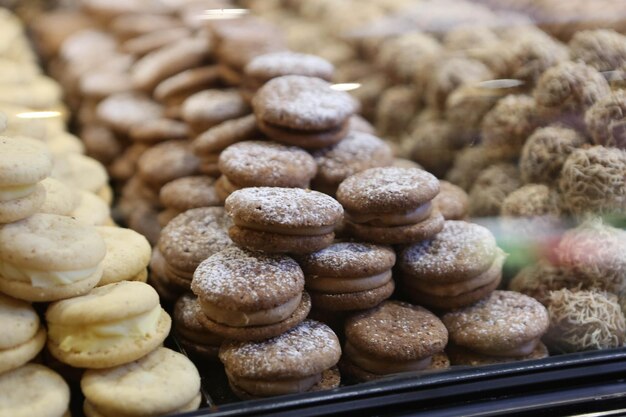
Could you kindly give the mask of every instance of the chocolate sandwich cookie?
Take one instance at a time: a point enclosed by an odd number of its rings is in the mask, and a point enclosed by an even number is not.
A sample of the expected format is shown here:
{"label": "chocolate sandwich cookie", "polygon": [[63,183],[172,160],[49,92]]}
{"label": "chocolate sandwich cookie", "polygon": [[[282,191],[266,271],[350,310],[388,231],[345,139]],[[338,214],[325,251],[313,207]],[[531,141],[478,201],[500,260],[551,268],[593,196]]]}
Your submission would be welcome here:
{"label": "chocolate sandwich cookie", "polygon": [[30,304],[4,295],[0,294],[0,375],[13,369],[18,368],[33,359],[41,351],[45,344],[46,338],[46,332],[44,327],[40,325],[40,321],[36,312]]}
{"label": "chocolate sandwich cookie", "polygon": [[407,244],[431,238],[442,229],[444,220],[439,211],[433,208],[432,200],[439,192],[439,183],[436,177],[423,170],[412,168],[382,167],[384,168],[372,168],[353,175],[342,181],[337,190],[337,198],[346,210],[345,228],[348,233],[363,241],[382,244]]}
{"label": "chocolate sandwich cookie", "polygon": [[339,242],[321,250],[304,256],[298,259],[305,275],[305,285],[311,297],[314,308],[329,311],[361,310],[374,307],[391,296],[395,288],[391,270],[395,263],[396,257],[395,253],[390,247],[354,242]]}
{"label": "chocolate sandwich cookie", "polygon": [[[448,330],[451,344],[470,351],[479,357],[485,355],[485,362],[492,356],[521,359],[541,357],[546,348],[541,345],[540,339],[547,331],[549,324],[548,312],[544,306],[534,299],[525,295],[511,291],[494,291],[490,296],[473,305],[447,313],[441,318]],[[450,353],[452,364],[456,364],[455,359],[461,357],[461,362],[467,362],[464,356]]]}
{"label": "chocolate sandwich cookie", "polygon": [[219,157],[221,152],[228,147],[236,143],[247,140],[257,139],[263,135],[259,132],[254,114],[239,118],[225,121],[207,130],[195,138],[192,144],[192,151],[201,159],[200,171],[207,175],[218,177],[220,173],[218,166]]}
{"label": "chocolate sandwich cookie", "polygon": [[300,148],[287,146],[272,142],[258,141],[245,141],[230,146],[221,153],[218,162],[218,166],[222,174],[215,185],[218,194],[223,201],[233,192],[241,188],[254,187],[261,187],[308,188],[311,180],[315,175],[317,167],[312,156]]}
{"label": "chocolate sandwich cookie", "polygon": [[182,104],[182,118],[190,127],[194,133],[199,134],[216,125],[227,120],[237,118],[246,115],[250,112],[250,108],[237,91],[232,89],[222,90],[212,89],[198,92],[188,97]]}
{"label": "chocolate sandwich cookie", "polygon": [[164,185],[161,189],[159,195],[159,200],[165,210],[159,214],[159,222],[163,227],[172,219],[178,215],[188,210],[195,208],[219,206],[222,204],[215,188],[215,179],[207,176],[190,176],[174,180]]}
{"label": "chocolate sandwich cookie", "polygon": [[440,211],[445,220],[462,220],[468,217],[469,203],[469,198],[467,193],[461,188],[445,180],[440,180],[440,192],[432,201],[433,205]]}
{"label": "chocolate sandwich cookie", "polygon": [[469,349],[453,344],[449,344],[446,349],[446,353],[451,363],[455,365],[470,366],[477,366],[497,364],[512,362],[523,360],[543,359],[549,356],[549,352],[545,344],[541,342],[538,342],[534,350],[528,355],[521,357],[514,357],[487,355],[475,352]]}
{"label": "chocolate sandwich cookie", "polygon": [[98,105],[96,110],[98,119],[107,126],[114,130],[117,134],[127,135],[133,126],[144,123],[148,120],[162,118],[164,110],[162,106],[143,94],[135,92],[125,92],[112,95],[101,101]]}
{"label": "chocolate sandwich cookie", "polygon": [[103,274],[97,286],[101,286],[120,281],[139,281],[146,282],[148,273],[147,269],[151,256],[151,246],[145,237],[133,230],[124,228],[107,226],[101,226],[96,228],[106,245],[106,253],[103,263]]}
{"label": "chocolate sandwich cookie", "polygon": [[44,204],[46,197],[46,188],[40,183],[52,172],[52,158],[45,145],[37,140],[24,138],[17,139],[5,137],[0,137],[0,223],[8,223],[25,218],[35,213]]}
{"label": "chocolate sandwich cookie", "polygon": [[439,309],[452,309],[470,305],[489,295],[500,284],[505,254],[497,247],[495,239],[489,230],[479,225],[462,221],[450,221],[444,223],[443,230],[431,239],[408,246],[399,254],[398,262],[404,288],[409,299],[418,304]]}
{"label": "chocolate sandwich cookie", "polygon": [[216,66],[206,66],[186,70],[161,81],[156,87],[153,93],[156,100],[170,107],[182,104],[188,97],[197,92],[208,89],[218,87],[220,83],[218,70]]}
{"label": "chocolate sandwich cookie", "polygon": [[348,177],[352,175],[370,168],[389,166],[393,164],[393,154],[391,148],[382,140],[371,134],[355,131],[350,131],[346,137],[337,144],[314,152],[313,156],[318,166],[318,172],[313,181],[313,188],[330,195],[334,195],[340,183]]}
{"label": "chocolate sandwich cookie", "polygon": [[180,295],[184,293],[186,289],[181,288],[168,280],[166,276],[166,263],[157,246],[152,252],[149,267],[149,273],[148,282],[157,292],[162,301],[169,304],[173,303],[178,299]]}
{"label": "chocolate sandwich cookie", "polygon": [[245,66],[242,84],[242,93],[247,99],[251,99],[258,89],[271,79],[282,76],[291,75],[297,75],[320,78],[327,81],[331,81],[334,71],[334,66],[326,60],[318,56],[288,51],[277,52],[261,55],[253,59]]}
{"label": "chocolate sandwich cookie", "polygon": [[165,118],[160,118],[158,119],[149,120],[144,123],[133,126],[130,130],[129,135],[132,140],[139,143],[153,144],[170,140],[182,140],[189,139],[190,135],[189,127],[184,123],[177,120]]}
{"label": "chocolate sandwich cookie", "polygon": [[309,296],[304,291],[304,276],[297,262],[285,255],[267,255],[253,252],[235,247],[230,247],[204,260],[195,271],[191,286],[192,291],[196,294],[202,311],[198,318],[202,325],[214,333],[230,340],[249,341],[259,341],[280,335],[305,319],[309,312],[311,304]]}
{"label": "chocolate sandwich cookie", "polygon": [[257,121],[260,130],[275,141],[308,149],[317,149],[336,144],[347,135],[350,118],[356,110],[356,102],[348,93],[332,89],[330,84],[322,79],[295,75],[290,75],[272,79],[261,88],[252,100],[252,105]]}
{"label": "chocolate sandwich cookie", "polygon": [[151,52],[158,50],[167,45],[191,36],[190,30],[186,28],[168,28],[143,34],[124,41],[120,43],[119,48],[120,52],[133,55],[138,57],[142,57]]}
{"label": "chocolate sandwich cookie", "polygon": [[329,327],[316,321],[306,320],[294,328],[274,338],[258,342],[227,342],[222,345],[219,355],[220,359],[224,364],[231,388],[236,395],[243,399],[247,399],[313,391],[336,388],[341,381],[336,366],[341,354],[341,348],[337,337]]}
{"label": "chocolate sandwich cookie", "polygon": [[175,334],[178,336],[178,340],[186,351],[201,358],[214,361],[218,359],[219,348],[223,341],[223,337],[214,334],[204,327],[198,318],[203,313],[196,297],[189,294],[184,294],[176,302],[174,309],[173,324]]}
{"label": "chocolate sandwich cookie", "polygon": [[205,207],[188,210],[172,219],[163,229],[157,245],[165,263],[164,265],[163,278],[167,279],[173,286],[185,290],[189,290],[194,272],[202,261],[228,247],[234,245],[227,232],[232,223],[222,207]]}
{"label": "chocolate sandwich cookie", "polygon": [[97,285],[102,275],[106,248],[104,242],[95,229],[69,217],[38,213],[26,219],[0,227],[0,291],[13,297],[30,301],[52,301],[85,294]]}
{"label": "chocolate sandwich cookie", "polygon": [[234,225],[229,230],[230,237],[237,244],[248,249],[272,253],[283,253],[306,254],[322,249],[330,245],[334,238],[334,230],[342,218],[343,210],[340,204],[332,198],[319,192],[294,188],[259,187],[237,190],[226,199],[225,206],[227,214],[233,218]]}
{"label": "chocolate sandwich cookie", "polygon": [[10,372],[0,375],[0,409],[4,415],[15,417],[29,417],[33,416],[50,417],[70,417],[69,405],[70,399],[70,389],[61,376],[44,366],[37,364],[28,364]]}
{"label": "chocolate sandwich cookie", "polygon": [[95,369],[108,368],[131,362],[144,356],[158,347],[168,335],[171,325],[171,320],[168,314],[160,307],[158,294],[152,287],[144,283],[129,281],[123,281],[96,288],[86,295],[53,303],[47,308],[46,315],[49,335],[48,348],[51,354],[60,361],[74,367]]}
{"label": "chocolate sandwich cookie", "polygon": [[160,347],[138,361],[107,369],[91,369],[85,372],[80,385],[85,398],[83,409],[86,417],[149,416],[157,416],[177,414],[198,409],[202,399],[200,391],[200,377],[194,364],[184,355],[169,349]]}
{"label": "chocolate sandwich cookie", "polygon": [[172,180],[196,174],[199,170],[200,160],[192,153],[188,142],[184,141],[168,141],[159,144],[149,149],[142,154],[137,163],[138,173],[143,182],[156,191],[160,190],[161,187]]}
{"label": "chocolate sandwich cookie", "polygon": [[380,378],[386,375],[404,372],[411,372],[446,367],[445,357],[441,357],[448,341],[448,332],[442,322],[432,313],[422,307],[398,301],[385,301],[377,307],[353,316],[346,321],[345,328],[346,341],[341,366],[342,371],[360,381]]}

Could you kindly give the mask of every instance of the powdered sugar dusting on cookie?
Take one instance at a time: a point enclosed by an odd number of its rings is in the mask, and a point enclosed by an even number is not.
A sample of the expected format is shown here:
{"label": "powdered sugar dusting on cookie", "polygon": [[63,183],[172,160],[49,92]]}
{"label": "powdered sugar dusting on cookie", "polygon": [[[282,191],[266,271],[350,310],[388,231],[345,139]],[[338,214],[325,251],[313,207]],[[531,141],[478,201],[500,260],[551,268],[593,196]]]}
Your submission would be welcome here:
{"label": "powdered sugar dusting on cookie", "polygon": [[231,342],[224,344],[220,352],[220,359],[226,364],[228,371],[239,377],[248,378],[263,378],[284,377],[285,373],[291,376],[307,376],[317,374],[335,365],[338,361],[341,354],[341,349],[337,337],[329,327],[324,324],[311,320],[305,321],[281,335],[262,342]]}
{"label": "powdered sugar dusting on cookie", "polygon": [[456,274],[460,277],[457,281],[466,278],[468,274],[477,274],[486,270],[492,263],[498,252],[495,239],[489,230],[482,226],[464,221],[445,221],[443,230],[432,239],[411,245],[404,249],[400,255],[400,261],[403,272],[417,279],[429,280],[434,278]]}
{"label": "powdered sugar dusting on cookie", "polygon": [[306,274],[308,270],[322,270],[319,275],[324,275],[337,276],[345,275],[358,276],[361,272],[369,275],[385,271],[393,267],[395,260],[395,253],[390,247],[365,243],[351,242],[337,242],[328,247],[316,252],[304,256],[299,260]]}
{"label": "powdered sugar dusting on cookie", "polygon": [[228,215],[249,223],[259,223],[292,227],[319,227],[333,225],[340,221],[343,214],[343,209],[339,203],[331,197],[315,191],[293,188],[260,187],[246,188],[234,192],[226,199],[225,206]]}
{"label": "powdered sugar dusting on cookie", "polygon": [[527,342],[540,337],[546,332],[549,323],[548,314],[546,308],[533,298],[513,291],[494,291],[489,297],[471,306],[448,313],[443,316],[442,320],[448,329],[452,342],[476,350],[503,350],[514,349]]}
{"label": "powdered sugar dusting on cookie", "polygon": [[230,309],[239,308],[243,310],[253,311],[275,307],[288,301],[303,291],[304,287],[304,277],[302,271],[296,261],[286,256],[280,255],[267,255],[234,247],[230,247],[203,261],[195,271],[191,287],[193,292],[202,300],[206,300]]}
{"label": "powdered sugar dusting on cookie", "polygon": [[331,63],[324,59],[314,55],[286,51],[266,54],[257,57],[248,63],[245,69],[245,74],[248,76],[257,77],[261,79],[269,79],[285,75],[298,75],[322,78],[326,80],[330,80],[334,71],[334,67]]}
{"label": "powdered sugar dusting on cookie", "polygon": [[322,130],[334,128],[342,123],[356,111],[356,102],[348,93],[331,89],[329,83],[321,79],[310,77],[294,75],[273,78],[261,88],[253,99],[252,104],[256,116],[266,122],[283,127],[305,130]]}
{"label": "powdered sugar dusting on cookie", "polygon": [[337,184],[349,176],[370,168],[386,166],[391,165],[393,161],[393,154],[390,147],[380,139],[372,135],[366,133],[351,131],[344,139],[335,146],[317,151],[313,155],[318,165],[319,172],[318,176],[327,181],[330,181]]}
{"label": "powdered sugar dusting on cookie", "polygon": [[316,164],[312,157],[306,152],[296,147],[292,147],[270,142],[256,141],[247,141],[232,145],[222,152],[219,159],[219,167],[221,172],[233,182],[245,185],[260,185],[290,187],[306,187],[316,172]]}

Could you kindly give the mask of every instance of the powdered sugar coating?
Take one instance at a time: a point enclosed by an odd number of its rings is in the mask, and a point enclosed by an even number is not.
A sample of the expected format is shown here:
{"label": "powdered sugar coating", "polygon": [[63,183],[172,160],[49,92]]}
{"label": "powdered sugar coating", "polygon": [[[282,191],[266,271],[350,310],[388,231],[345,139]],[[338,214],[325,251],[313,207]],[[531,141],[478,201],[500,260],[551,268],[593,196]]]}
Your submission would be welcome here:
{"label": "powdered sugar coating", "polygon": [[302,293],[304,286],[304,276],[297,262],[285,255],[268,255],[250,251],[236,247],[230,247],[204,260],[195,271],[191,286],[192,290],[199,298],[230,310],[253,311],[272,308],[285,303]]}
{"label": "powdered sugar coating", "polygon": [[393,159],[393,154],[391,149],[387,144],[377,137],[370,134],[356,131],[350,131],[346,137],[335,146],[316,151],[313,155],[318,166],[318,172],[317,179],[331,184],[336,186],[342,181],[351,175],[372,168],[392,165]]}
{"label": "powdered sugar coating", "polygon": [[199,263],[208,257],[234,244],[228,235],[228,229],[231,224],[230,218],[226,216],[223,207],[206,207],[189,210],[173,218],[161,232],[158,244],[159,249],[162,255],[170,265],[183,271],[193,271]]}
{"label": "powdered sugar coating", "polygon": [[429,201],[439,193],[439,182],[435,176],[421,169],[413,168],[384,167],[382,168],[372,168],[350,176],[339,185],[337,192],[337,198],[347,211],[357,213],[392,213],[398,211],[407,211],[415,208]]}
{"label": "powdered sugar coating", "polygon": [[166,184],[161,188],[159,196],[160,201],[165,207],[183,211],[194,208],[216,206],[220,206],[220,200],[214,188],[215,179],[207,176],[191,176],[177,179]]}
{"label": "powdered sugar coating", "polygon": [[306,188],[317,171],[317,167],[313,158],[306,152],[299,148],[271,142],[255,141],[247,141],[231,145],[220,154],[218,165],[221,172],[237,185],[246,187],[255,186],[288,187],[295,187]]}
{"label": "powdered sugar coating", "polygon": [[318,78],[295,75],[274,78],[266,83],[257,93],[251,102],[256,117],[267,123],[289,128],[303,130],[324,130],[336,127],[353,114],[356,109],[355,100],[346,92],[333,90],[328,82]]}
{"label": "powdered sugar coating", "polygon": [[288,51],[283,52],[275,52],[258,56],[249,62],[246,66],[244,72],[246,76],[266,80],[286,75],[299,75],[313,77],[317,77],[326,80],[331,80],[334,71],[334,67],[331,63],[324,59],[315,55],[306,54]]}
{"label": "powdered sugar coating", "polygon": [[336,364],[340,358],[341,350],[337,337],[329,327],[322,323],[311,320],[305,320],[296,327],[289,330],[280,336],[261,342],[227,342],[221,347],[219,356],[229,373],[237,377],[268,380],[273,378],[282,379],[303,377],[318,374]]}
{"label": "powdered sugar coating", "polygon": [[356,315],[348,319],[345,326],[347,340],[358,349],[375,357],[397,361],[422,359],[444,350],[448,340],[448,332],[445,326],[434,314],[422,307],[399,301],[386,301],[375,308]]}
{"label": "powdered sugar coating", "polygon": [[547,331],[549,323],[548,313],[545,307],[536,300],[525,295],[511,291],[500,291],[496,290],[488,297],[471,306],[445,314],[442,319],[449,332],[450,340],[456,344],[473,350],[484,351],[510,350],[540,337]]}
{"label": "powdered sugar coating", "polygon": [[328,277],[361,277],[375,275],[391,269],[395,263],[396,257],[395,253],[391,247],[366,243],[352,242],[338,242],[322,250],[306,255],[298,260],[306,276],[313,275]]}
{"label": "powdered sugar coating", "polygon": [[483,226],[463,221],[448,220],[444,224],[443,230],[432,239],[408,246],[399,254],[399,261],[402,272],[407,276],[415,279],[431,281],[438,283],[451,282],[456,282],[474,277],[485,271],[490,267],[499,251],[494,237],[490,231]]}
{"label": "powdered sugar coating", "polygon": [[228,215],[243,222],[267,225],[277,225],[296,228],[305,227],[320,227],[334,225],[342,219],[343,209],[339,203],[331,197],[315,191],[293,188],[261,187],[253,188],[245,188],[234,192],[225,200],[225,208]]}

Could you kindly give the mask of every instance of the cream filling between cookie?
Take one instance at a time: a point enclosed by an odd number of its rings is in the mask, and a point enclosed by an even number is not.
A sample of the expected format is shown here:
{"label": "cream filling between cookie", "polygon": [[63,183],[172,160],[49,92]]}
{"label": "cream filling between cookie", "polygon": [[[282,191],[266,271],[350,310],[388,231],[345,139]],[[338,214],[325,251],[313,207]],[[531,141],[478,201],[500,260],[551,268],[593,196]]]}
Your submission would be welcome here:
{"label": "cream filling between cookie", "polygon": [[293,393],[299,393],[308,391],[316,384],[321,381],[322,377],[321,373],[300,378],[267,380],[235,377],[230,373],[226,371],[228,377],[233,384],[250,394],[257,396],[269,396]]}
{"label": "cream filling between cookie", "polygon": [[127,318],[100,324],[72,325],[65,325],[49,322],[49,333],[50,339],[58,343],[60,349],[65,352],[76,351],[89,351],[106,349],[131,338],[142,338],[150,334],[154,334],[157,330],[162,311],[161,305],[157,305],[156,307],[144,313]]}
{"label": "cream filling between cookie", "polygon": [[233,219],[235,225],[242,228],[252,229],[256,231],[280,234],[294,236],[320,236],[334,232],[335,225],[315,227],[294,227],[296,228],[285,227],[278,225],[264,225],[246,222],[236,218]]}
{"label": "cream filling between cookie", "polygon": [[16,266],[8,262],[0,260],[0,276],[8,280],[24,282],[30,282],[33,287],[44,288],[49,288],[57,286],[68,285],[87,279],[98,271],[102,269],[102,263],[92,268],[88,268],[84,269],[67,271],[43,271]]}
{"label": "cream filling between cookie", "polygon": [[350,342],[346,342],[344,351],[347,357],[352,363],[369,372],[380,375],[423,370],[429,367],[432,361],[432,356],[427,357],[414,360],[401,361],[397,361],[386,359],[377,358],[361,351],[354,347]]}
{"label": "cream filling between cookie", "polygon": [[539,339],[534,339],[515,348],[507,350],[494,350],[482,349],[480,350],[476,349],[472,349],[474,351],[485,355],[503,357],[521,357],[530,355],[535,349],[539,343]]}
{"label": "cream filling between cookie", "polygon": [[23,198],[31,194],[36,190],[37,184],[25,184],[27,185],[7,186],[0,186],[0,202],[4,202],[18,199]]}
{"label": "cream filling between cookie", "polygon": [[285,303],[273,308],[250,312],[229,310],[204,300],[198,300],[201,308],[208,318],[219,323],[234,327],[243,327],[261,325],[266,325],[278,323],[288,318],[297,308],[301,302],[302,294],[300,294]]}
{"label": "cream filling between cookie", "polygon": [[427,202],[416,208],[403,213],[371,213],[361,214],[347,213],[346,216],[347,220],[357,224],[364,224],[381,227],[389,227],[411,225],[416,224],[428,218],[431,214],[433,208],[431,202]]}
{"label": "cream filling between cookie", "polygon": [[355,278],[351,277],[326,277],[314,276],[306,277],[306,287],[318,291],[331,294],[335,294],[357,292],[379,288],[391,280],[392,275],[392,271],[386,271],[376,275]]}

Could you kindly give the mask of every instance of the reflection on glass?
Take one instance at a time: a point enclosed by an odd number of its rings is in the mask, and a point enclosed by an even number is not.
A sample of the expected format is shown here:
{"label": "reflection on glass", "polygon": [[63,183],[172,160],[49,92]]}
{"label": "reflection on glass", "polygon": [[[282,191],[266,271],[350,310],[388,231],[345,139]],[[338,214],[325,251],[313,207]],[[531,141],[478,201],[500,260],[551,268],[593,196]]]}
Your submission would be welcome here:
{"label": "reflection on glass", "polygon": [[226,9],[222,8],[220,9],[207,9],[202,11],[200,15],[197,16],[198,19],[203,20],[220,20],[235,19],[243,17],[249,13],[249,9]]}
{"label": "reflection on glass", "polygon": [[61,112],[57,111],[33,111],[31,112],[24,112],[16,114],[16,117],[24,119],[38,119],[61,117]]}
{"label": "reflection on glass", "polygon": [[524,85],[524,81],[516,79],[495,79],[493,80],[484,81],[477,84],[479,87],[489,89],[496,89],[513,88],[518,87]]}
{"label": "reflection on glass", "polygon": [[329,88],[339,91],[350,91],[355,90],[361,87],[361,83],[336,83],[338,84],[334,84]]}

